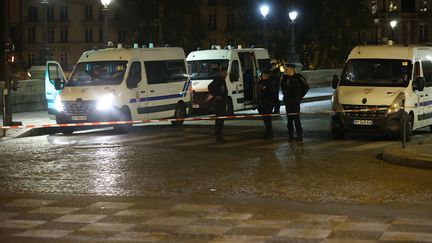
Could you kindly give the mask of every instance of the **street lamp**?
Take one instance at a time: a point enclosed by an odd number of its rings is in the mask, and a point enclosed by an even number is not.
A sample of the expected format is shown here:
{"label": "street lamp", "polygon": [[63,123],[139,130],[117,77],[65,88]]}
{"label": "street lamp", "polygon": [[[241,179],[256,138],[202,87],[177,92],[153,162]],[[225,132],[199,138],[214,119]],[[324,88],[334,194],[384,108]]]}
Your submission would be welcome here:
{"label": "street lamp", "polygon": [[298,56],[295,49],[295,32],[294,28],[295,20],[296,20],[298,16],[298,12],[294,10],[294,11],[289,12],[289,17],[291,21],[291,45],[288,57],[288,61],[291,63],[297,63],[298,61]]}
{"label": "street lamp", "polygon": [[392,20],[391,22],[390,20],[391,34],[392,41],[394,41],[394,37],[395,37],[394,35],[395,29],[397,25],[397,20]]}
{"label": "street lamp", "polygon": [[40,54],[40,59],[41,65],[45,65],[47,60],[51,59],[50,58],[50,50],[48,44],[48,7],[49,1],[47,0],[41,0],[40,3],[42,4],[43,8],[43,45],[41,50],[40,51],[39,56]]}
{"label": "street lamp", "polygon": [[379,43],[378,36],[378,27],[380,22],[381,21],[377,18],[374,19],[375,33],[375,39],[377,45]]}
{"label": "street lamp", "polygon": [[111,2],[111,0],[101,0],[101,4],[103,5],[104,21],[103,34],[103,42],[104,46],[107,46],[108,38],[108,20],[109,10],[109,6]]}
{"label": "street lamp", "polygon": [[270,7],[267,5],[265,4],[260,7],[260,12],[262,16],[263,22],[263,38],[264,48],[268,49],[267,48],[267,21],[266,23],[267,17],[270,11]]}

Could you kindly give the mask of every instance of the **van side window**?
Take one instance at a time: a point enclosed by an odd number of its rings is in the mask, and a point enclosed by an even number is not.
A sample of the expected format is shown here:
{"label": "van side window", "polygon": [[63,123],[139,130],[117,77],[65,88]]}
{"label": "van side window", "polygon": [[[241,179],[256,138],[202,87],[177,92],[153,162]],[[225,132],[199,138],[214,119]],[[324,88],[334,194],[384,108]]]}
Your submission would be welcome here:
{"label": "van side window", "polygon": [[239,61],[236,60],[232,62],[232,65],[230,74],[231,82],[234,82],[239,81],[240,70],[239,69]]}
{"label": "van side window", "polygon": [[142,80],[141,63],[139,62],[133,62],[130,69],[128,77],[126,82],[127,86],[129,89],[136,88],[141,81]]}
{"label": "van side window", "polygon": [[167,61],[146,61],[144,65],[147,73],[148,84],[160,84],[162,83],[186,81],[188,78],[187,72],[186,65],[184,60],[171,60]]}
{"label": "van side window", "polygon": [[428,87],[432,86],[432,62],[430,61],[422,61],[423,74],[425,79],[426,86]]}

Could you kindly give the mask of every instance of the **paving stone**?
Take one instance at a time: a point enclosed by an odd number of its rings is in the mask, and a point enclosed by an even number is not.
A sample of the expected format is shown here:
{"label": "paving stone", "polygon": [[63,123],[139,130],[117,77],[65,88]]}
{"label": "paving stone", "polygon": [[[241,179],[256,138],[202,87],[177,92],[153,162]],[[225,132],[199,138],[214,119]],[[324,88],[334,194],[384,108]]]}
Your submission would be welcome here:
{"label": "paving stone", "polygon": [[326,230],[306,229],[283,229],[276,235],[279,237],[299,238],[305,238],[320,239],[324,239],[328,237],[331,233],[331,230]]}
{"label": "paving stone", "polygon": [[253,215],[254,214],[246,213],[236,213],[226,212],[223,212],[219,213],[215,213],[207,215],[205,218],[210,219],[217,219],[234,220],[245,220],[250,219]]}
{"label": "paving stone", "polygon": [[55,203],[55,201],[49,200],[28,199],[18,199],[16,200],[15,200],[6,204],[6,206],[11,207],[17,207],[32,208],[36,208],[46,206]]}
{"label": "paving stone", "polygon": [[30,211],[27,213],[40,214],[70,214],[80,210],[80,208],[64,207],[42,207]]}
{"label": "paving stone", "polygon": [[380,241],[407,242],[409,241],[414,242],[432,242],[432,234],[422,233],[399,232],[384,232],[380,239]]}
{"label": "paving stone", "polygon": [[15,234],[14,235],[14,236],[21,237],[26,237],[45,238],[61,238],[66,236],[72,233],[74,231],[62,230],[29,230],[21,233]]}
{"label": "paving stone", "polygon": [[181,234],[203,235],[222,235],[231,229],[231,227],[225,227],[209,226],[189,225],[187,225],[176,230],[175,232]]}
{"label": "paving stone", "polygon": [[89,208],[106,209],[126,209],[132,207],[136,205],[136,203],[118,202],[99,202],[89,206]]}
{"label": "paving stone", "polygon": [[181,217],[154,217],[156,218],[149,219],[144,222],[143,223],[143,224],[154,225],[158,225],[177,226],[181,226],[189,224],[195,221],[196,220],[195,218]]}
{"label": "paving stone", "polygon": [[28,229],[42,224],[46,223],[46,221],[42,221],[24,220],[3,220],[5,221],[0,221],[0,228],[9,228],[24,229]]}
{"label": "paving stone", "polygon": [[239,225],[241,221],[237,220],[233,220],[215,219],[199,219],[191,224],[194,224],[192,225],[209,226],[214,226],[229,227],[233,227]]}
{"label": "paving stone", "polygon": [[117,241],[146,242],[155,242],[169,239],[170,235],[166,233],[158,233],[138,232],[122,232],[115,235],[108,239],[108,240],[113,241]]}
{"label": "paving stone", "polygon": [[157,210],[139,209],[127,209],[118,212],[113,215],[117,216],[134,217],[153,217],[158,216],[166,211],[162,210]]}
{"label": "paving stone", "polygon": [[336,230],[353,231],[375,231],[382,232],[388,229],[390,225],[389,224],[369,223],[345,223],[336,227]]}
{"label": "paving stone", "polygon": [[95,223],[88,225],[80,229],[80,231],[100,231],[117,232],[126,231],[131,228],[135,226],[134,224],[120,224],[102,223]]}
{"label": "paving stone", "polygon": [[105,215],[93,215],[75,214],[71,214],[69,215],[65,215],[54,220],[56,222],[62,222],[81,223],[94,223],[106,217]]}

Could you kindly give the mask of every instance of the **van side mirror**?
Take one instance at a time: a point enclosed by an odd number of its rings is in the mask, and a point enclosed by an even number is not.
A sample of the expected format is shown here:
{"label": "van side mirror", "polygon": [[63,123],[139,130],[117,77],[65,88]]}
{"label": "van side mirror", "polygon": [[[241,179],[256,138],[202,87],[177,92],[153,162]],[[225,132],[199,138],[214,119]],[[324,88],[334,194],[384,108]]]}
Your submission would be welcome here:
{"label": "van side mirror", "polygon": [[425,87],[425,81],[424,77],[416,77],[413,83],[413,88],[414,90],[423,91]]}
{"label": "van side mirror", "polygon": [[332,80],[332,87],[333,89],[337,89],[337,87],[339,83],[339,79],[337,75],[333,75]]}
{"label": "van side mirror", "polygon": [[232,73],[229,75],[230,79],[231,82],[235,82],[239,80],[239,74],[237,73]]}
{"label": "van side mirror", "polygon": [[60,90],[64,89],[64,88],[66,84],[67,83],[63,82],[65,81],[59,78],[56,78],[52,81],[54,81],[54,86],[56,90]]}

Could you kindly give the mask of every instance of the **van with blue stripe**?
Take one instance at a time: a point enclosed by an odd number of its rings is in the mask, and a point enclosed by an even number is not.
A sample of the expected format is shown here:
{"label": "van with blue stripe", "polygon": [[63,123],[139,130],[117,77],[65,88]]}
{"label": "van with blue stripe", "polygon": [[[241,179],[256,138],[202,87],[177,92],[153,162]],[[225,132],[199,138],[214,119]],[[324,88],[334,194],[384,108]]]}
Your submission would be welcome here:
{"label": "van with blue stripe", "polygon": [[[119,47],[84,52],[75,66],[69,79],[67,80],[59,63],[52,61],[47,62],[47,79],[51,85],[60,91],[53,99],[55,116],[58,124],[114,121],[123,121],[170,118],[185,118],[190,111],[191,101],[191,84],[187,70],[184,49],[172,47],[156,48],[125,48]],[[118,130],[125,130],[129,126],[123,125],[113,127]],[[63,133],[73,133],[73,128],[64,128]],[[177,121],[172,124],[181,125],[182,121]]]}

